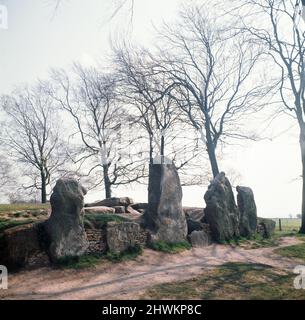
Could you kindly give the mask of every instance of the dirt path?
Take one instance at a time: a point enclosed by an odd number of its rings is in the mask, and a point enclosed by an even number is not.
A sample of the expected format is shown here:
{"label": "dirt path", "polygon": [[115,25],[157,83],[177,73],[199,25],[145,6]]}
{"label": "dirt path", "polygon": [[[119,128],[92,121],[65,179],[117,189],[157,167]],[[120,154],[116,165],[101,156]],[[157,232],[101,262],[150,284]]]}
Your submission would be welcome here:
{"label": "dirt path", "polygon": [[[136,299],[149,287],[161,283],[187,279],[203,273],[205,269],[215,267],[227,262],[237,262],[260,263],[284,269],[292,270],[297,263],[293,261],[279,256],[272,252],[275,248],[266,248],[247,250],[237,247],[216,244],[203,248],[197,248],[174,255],[162,253],[146,249],[143,254],[135,260],[116,264],[108,262],[103,262],[94,268],[85,270],[60,270],[45,268],[29,271],[23,271],[9,276],[9,290],[0,290],[0,299]],[[287,246],[301,242],[295,238],[286,237],[281,240],[280,246]]]}

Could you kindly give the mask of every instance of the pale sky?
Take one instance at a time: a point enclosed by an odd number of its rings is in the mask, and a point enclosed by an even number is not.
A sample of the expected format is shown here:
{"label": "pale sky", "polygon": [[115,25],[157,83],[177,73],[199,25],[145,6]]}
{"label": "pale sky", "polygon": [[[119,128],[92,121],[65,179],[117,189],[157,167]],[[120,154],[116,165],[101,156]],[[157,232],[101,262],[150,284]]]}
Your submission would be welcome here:
{"label": "pale sky", "polygon": [[[114,19],[109,21],[114,8],[114,0],[65,0],[53,17],[52,0],[0,0],[0,4],[8,7],[8,18],[9,25],[7,30],[0,29],[0,94],[8,93],[17,85],[34,82],[37,78],[47,78],[51,67],[69,67],[73,61],[79,61],[90,66],[97,59],[101,61],[107,60],[110,48],[110,38],[115,39],[118,35],[127,34],[139,43],[149,47],[154,41],[154,30],[153,25],[158,26],[164,21],[174,20],[183,0],[135,0],[134,14],[132,24],[126,17],[128,6]],[[301,201],[301,168],[300,153],[298,143],[298,127],[288,119],[284,117],[271,123],[264,135],[280,136],[271,140],[265,139],[259,142],[247,142],[240,146],[226,148],[221,165],[222,171],[233,170],[239,173],[241,177],[239,184],[248,186],[253,189],[257,204],[259,216],[270,217],[286,217],[300,213]],[[206,187],[188,187],[183,190],[183,204],[189,206],[204,206],[203,197]],[[147,201],[147,192],[144,186],[135,186],[130,189],[114,189],[114,195],[129,195],[137,201]],[[260,131],[266,126],[266,122],[256,119],[249,121],[249,125]],[[92,193],[87,196],[87,200],[93,200],[103,198],[103,193]]]}

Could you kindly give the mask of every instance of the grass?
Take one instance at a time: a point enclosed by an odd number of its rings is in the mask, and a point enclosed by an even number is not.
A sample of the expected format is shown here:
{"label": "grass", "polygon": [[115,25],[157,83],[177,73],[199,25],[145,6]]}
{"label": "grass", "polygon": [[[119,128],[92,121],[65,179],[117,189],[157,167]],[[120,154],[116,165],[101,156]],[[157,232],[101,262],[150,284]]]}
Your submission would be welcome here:
{"label": "grass", "polygon": [[295,258],[303,260],[305,263],[305,243],[301,243],[301,244],[294,245],[286,247],[276,249],[274,252],[281,255],[285,257],[291,258]]}
{"label": "grass", "polygon": [[274,236],[270,238],[263,238],[261,235],[257,234],[251,238],[242,238],[242,237],[232,242],[229,243],[232,245],[237,245],[245,249],[255,249],[269,247],[274,247],[278,245],[279,243],[279,237]]}
{"label": "grass", "polygon": [[128,219],[123,217],[109,214],[86,214],[84,217],[84,223],[85,227],[90,228],[100,228],[108,222],[114,221],[117,222],[121,222],[128,221]]}
{"label": "grass", "polygon": [[107,252],[106,257],[108,260],[115,263],[124,261],[128,260],[132,260],[142,254],[143,250],[143,248],[142,247],[138,245],[138,246],[128,248],[126,251],[118,253],[116,252]]}
{"label": "grass", "polygon": [[292,236],[297,237],[301,240],[305,240],[305,235],[299,234],[298,232],[300,228],[301,224],[301,220],[292,218],[281,218],[282,227],[282,231],[279,231],[279,218],[273,219],[276,223],[275,233],[273,234],[271,238],[264,238],[258,234],[253,237],[249,239],[245,238],[240,238],[224,242],[226,244],[233,245],[237,245],[242,247],[245,249],[254,249],[268,247],[273,247],[278,246],[281,237]]}
{"label": "grass", "polygon": [[61,268],[74,269],[78,269],[91,268],[95,267],[98,263],[100,263],[102,259],[102,256],[94,255],[85,255],[78,257],[74,257],[70,256],[59,259],[56,263],[56,266]]}
{"label": "grass", "polygon": [[280,232],[279,227],[279,219],[277,218],[275,219],[271,219],[274,220],[276,222],[275,235],[278,236],[293,236],[297,234],[301,226],[301,219],[285,218],[281,218],[281,221],[282,229]]}
{"label": "grass", "polygon": [[32,223],[35,221],[31,219],[19,220],[12,220],[0,218],[0,234],[4,232],[4,230],[14,227],[27,224]]}
{"label": "grass", "polygon": [[30,210],[28,211],[35,210],[46,209],[50,208],[50,204],[29,204],[26,203],[22,204],[0,204],[0,213],[10,212],[21,211]]}
{"label": "grass", "polygon": [[186,241],[175,243],[168,243],[164,241],[158,241],[158,242],[151,243],[149,247],[154,250],[169,253],[177,253],[185,250],[189,250],[191,248],[191,244],[190,243]]}
{"label": "grass", "polygon": [[296,275],[283,270],[260,264],[254,264],[236,263],[232,262],[223,265],[215,269],[209,269],[203,274],[189,280],[160,284],[146,291],[141,299],[202,299],[206,300],[211,299],[221,299],[238,300],[242,299],[261,300],[304,299],[305,299],[305,290],[294,290],[293,281]]}
{"label": "grass", "polygon": [[81,257],[69,256],[65,257],[58,260],[55,265],[60,268],[73,269],[78,269],[93,268],[100,263],[106,260],[108,260],[114,263],[130,260],[134,259],[141,254],[142,254],[143,250],[141,246],[132,247],[125,251],[120,253],[109,252],[103,255],[94,255],[92,254],[80,256]]}

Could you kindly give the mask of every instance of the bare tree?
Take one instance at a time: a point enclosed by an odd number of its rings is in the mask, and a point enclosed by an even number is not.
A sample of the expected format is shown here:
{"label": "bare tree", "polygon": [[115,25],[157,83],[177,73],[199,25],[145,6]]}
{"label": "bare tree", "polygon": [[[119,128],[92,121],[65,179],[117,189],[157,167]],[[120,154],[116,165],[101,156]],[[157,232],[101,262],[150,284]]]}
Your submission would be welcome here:
{"label": "bare tree", "polygon": [[161,77],[155,74],[152,68],[151,62],[148,51],[144,50],[138,51],[135,49],[119,49],[115,51],[115,63],[116,71],[120,80],[120,84],[119,88],[121,96],[125,98],[124,101],[134,107],[134,114],[133,112],[134,121],[139,123],[143,127],[147,133],[149,138],[149,155],[150,163],[153,163],[154,153],[154,144],[158,149],[157,153],[164,161],[165,141],[166,132],[179,117],[173,105],[173,101],[168,94],[170,87],[167,83],[167,79],[161,74]]}
{"label": "bare tree", "polygon": [[105,194],[106,198],[111,197],[112,191],[112,187],[123,185],[138,181],[145,176],[143,159],[136,157],[136,144],[138,138],[128,136],[133,131],[128,129],[128,115],[126,111],[118,101],[116,90],[116,78],[111,74],[105,74],[93,68],[84,68],[78,64],[74,64],[74,81],[65,71],[61,70],[53,72],[54,85],[49,91],[50,95],[57,101],[63,110],[67,111],[74,123],[76,131],[74,135],[80,139],[81,145],[78,158],[74,162],[83,163],[89,168],[88,175],[95,175],[97,180],[96,185],[104,183]]}
{"label": "bare tree", "polygon": [[[240,31],[249,35],[249,40],[260,46],[264,44],[265,52],[271,59],[266,59],[266,67],[269,69],[277,83],[276,91],[278,92],[281,102],[277,111],[280,114],[284,113],[294,118],[299,127],[299,137],[302,165],[303,188],[302,197],[302,224],[300,232],[305,234],[305,119],[304,121],[305,112],[305,32],[298,28],[296,19],[298,13],[296,12],[295,1],[273,0],[248,0],[238,7],[239,14],[238,15],[240,26],[235,27]],[[234,15],[237,14],[235,9]]]}
{"label": "bare tree", "polygon": [[3,123],[3,133],[0,140],[6,149],[7,155],[18,162],[24,170],[22,172],[22,176],[31,179],[30,185],[23,185],[23,189],[40,190],[42,203],[47,202],[47,188],[51,182],[51,178],[59,169],[66,162],[64,145],[60,138],[59,131],[59,121],[51,99],[44,91],[40,84],[31,88],[26,88],[17,90],[10,95],[3,96],[1,99],[1,105],[6,114],[7,118]]}
{"label": "bare tree", "polygon": [[[196,147],[197,143],[195,134],[186,136],[185,132],[189,133],[192,129],[183,118],[183,114],[176,104],[175,100],[170,93],[175,86],[171,79],[167,77],[167,74],[155,71],[155,62],[153,57],[149,51],[144,49],[128,48],[126,46],[122,49],[116,49],[114,60],[117,74],[120,80],[119,85],[120,95],[123,99],[130,107],[130,111],[135,123],[139,125],[145,132],[149,142],[149,163],[162,163],[173,160],[178,170],[182,171],[182,167],[186,172],[195,161],[198,156],[199,151]],[[197,179],[184,179],[183,183],[188,184],[198,183],[202,175],[197,174]]]}
{"label": "bare tree", "polygon": [[2,188],[8,184],[10,180],[10,174],[11,168],[9,164],[6,160],[2,158],[0,161],[0,187]]}
{"label": "bare tree", "polygon": [[165,26],[165,31],[162,32],[163,44],[155,63],[160,65],[157,71],[167,73],[175,84],[175,91],[170,92],[173,98],[187,116],[191,125],[198,131],[206,147],[213,175],[216,176],[219,172],[219,167],[216,150],[219,143],[226,143],[228,138],[243,139],[257,139],[255,135],[246,131],[242,120],[247,120],[250,115],[259,110],[262,104],[262,99],[268,91],[258,80],[254,85],[252,75],[261,52],[254,49],[253,45],[243,36],[238,37],[233,35],[216,17],[212,18],[201,8],[195,6],[187,9],[180,15],[180,21],[175,27]]}

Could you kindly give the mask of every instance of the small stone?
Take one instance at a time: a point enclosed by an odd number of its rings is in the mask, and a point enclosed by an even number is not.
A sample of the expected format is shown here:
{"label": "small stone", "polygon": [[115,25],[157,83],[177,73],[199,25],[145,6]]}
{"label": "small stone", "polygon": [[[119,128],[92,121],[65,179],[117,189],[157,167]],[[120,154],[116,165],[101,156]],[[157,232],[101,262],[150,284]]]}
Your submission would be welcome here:
{"label": "small stone", "polygon": [[100,206],[96,207],[86,207],[84,208],[84,212],[87,214],[114,214],[115,212],[115,208],[107,207],[103,206]]}
{"label": "small stone", "polygon": [[114,206],[113,208],[115,209],[115,213],[122,214],[126,212],[125,206]]}
{"label": "small stone", "polygon": [[263,218],[258,218],[257,221],[257,233],[261,235],[261,236],[265,238],[269,238],[274,234],[276,225],[276,222],[271,219]]}
{"label": "small stone", "polygon": [[210,234],[209,230],[205,229],[201,230],[196,230],[191,233],[188,237],[189,241],[192,245],[194,247],[203,247],[208,246],[212,243]]}

